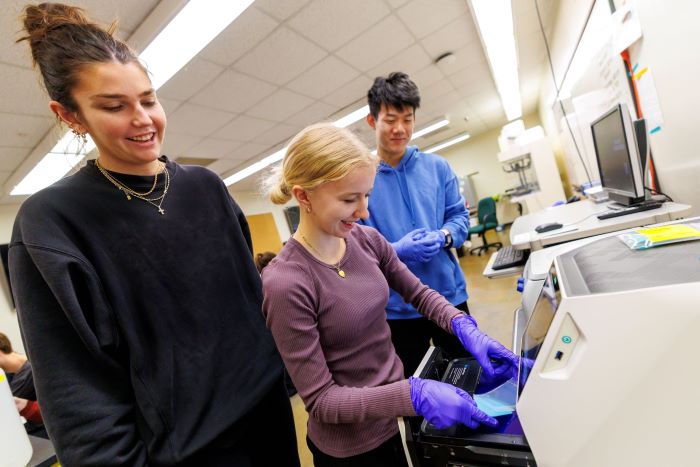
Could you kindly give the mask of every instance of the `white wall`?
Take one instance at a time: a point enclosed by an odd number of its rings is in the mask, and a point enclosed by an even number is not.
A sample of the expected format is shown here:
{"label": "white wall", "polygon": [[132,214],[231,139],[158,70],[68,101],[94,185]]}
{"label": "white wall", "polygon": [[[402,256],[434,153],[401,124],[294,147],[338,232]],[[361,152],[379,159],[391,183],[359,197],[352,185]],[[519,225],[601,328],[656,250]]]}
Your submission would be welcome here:
{"label": "white wall", "polygon": [[644,37],[629,50],[633,63],[639,63],[641,67],[649,67],[652,72],[664,119],[661,131],[649,137],[659,180],[663,191],[677,201],[693,205],[692,215],[700,215],[700,160],[698,156],[700,144],[698,110],[700,106],[700,88],[696,79],[700,71],[700,52],[695,43],[700,15],[700,3],[692,0],[682,0],[670,2],[661,2],[650,0],[636,0],[636,5]]}
{"label": "white wall", "polygon": [[[9,298],[3,289],[4,288],[0,288],[0,332],[6,334],[11,341],[16,351],[24,352],[24,348],[21,339],[17,317],[15,310],[11,306]],[[20,205],[0,205],[0,243],[9,243],[11,236],[12,227]]]}
{"label": "white wall", "polygon": [[[662,131],[650,136],[650,144],[662,189],[676,201],[693,205],[692,215],[700,215],[700,187],[697,182],[700,177],[700,158],[696,154],[699,140],[697,136],[699,119],[696,110],[700,104],[700,89],[695,82],[700,68],[700,51],[691,44],[697,28],[697,19],[700,14],[700,3],[689,0],[670,2],[661,2],[650,0],[635,0],[636,6],[644,37],[630,48],[631,61],[652,70],[664,120]],[[561,0],[550,44],[554,66],[558,80],[562,80],[564,68],[570,59],[588,13],[595,0]],[[539,105],[540,118],[557,154],[560,169],[580,165],[573,154],[566,155],[561,149],[552,109],[552,101],[555,91],[549,69],[543,71],[543,77]]]}

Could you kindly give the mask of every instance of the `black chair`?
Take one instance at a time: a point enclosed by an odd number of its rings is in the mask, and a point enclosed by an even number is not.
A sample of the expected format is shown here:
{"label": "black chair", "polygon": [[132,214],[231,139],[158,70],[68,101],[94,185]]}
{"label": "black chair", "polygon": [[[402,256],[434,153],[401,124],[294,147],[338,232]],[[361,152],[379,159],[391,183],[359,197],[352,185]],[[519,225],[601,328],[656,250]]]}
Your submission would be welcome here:
{"label": "black chair", "polygon": [[469,234],[477,234],[481,237],[483,244],[481,246],[470,249],[470,255],[477,251],[479,256],[490,248],[495,248],[499,251],[502,247],[502,242],[489,243],[485,236],[486,230],[495,230],[499,224],[496,215],[496,204],[492,197],[488,197],[480,200],[478,204],[478,214],[477,216],[480,224],[469,228]]}

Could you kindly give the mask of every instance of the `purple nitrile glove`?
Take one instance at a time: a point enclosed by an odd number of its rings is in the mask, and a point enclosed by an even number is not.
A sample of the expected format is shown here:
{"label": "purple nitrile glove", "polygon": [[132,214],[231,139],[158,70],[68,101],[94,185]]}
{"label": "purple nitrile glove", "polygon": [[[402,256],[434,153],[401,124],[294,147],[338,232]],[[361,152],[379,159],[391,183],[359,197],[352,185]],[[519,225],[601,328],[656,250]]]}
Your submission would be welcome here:
{"label": "purple nitrile glove", "polygon": [[440,249],[444,248],[445,247],[446,237],[445,232],[442,230],[435,230],[430,232],[430,233],[434,233],[438,238]]}
{"label": "purple nitrile glove", "polygon": [[428,232],[423,227],[409,232],[400,239],[392,244],[399,258],[404,262],[427,262],[433,256],[439,252],[441,248],[439,244],[439,238],[432,232]]}
{"label": "purple nitrile glove", "polygon": [[456,424],[461,423],[473,429],[477,428],[481,423],[492,427],[497,425],[497,421],[480,410],[470,395],[458,387],[432,380],[410,377],[409,379],[412,403],[417,414],[424,417],[430,423],[440,429],[446,428]]}
{"label": "purple nitrile glove", "polygon": [[[463,346],[473,355],[482,367],[489,377],[499,376],[509,372],[517,371],[518,363],[518,357],[497,341],[491,338],[479,330],[474,319],[470,316],[463,314],[456,317],[452,320],[452,324],[453,334],[458,337]],[[492,359],[496,361],[491,362]]]}

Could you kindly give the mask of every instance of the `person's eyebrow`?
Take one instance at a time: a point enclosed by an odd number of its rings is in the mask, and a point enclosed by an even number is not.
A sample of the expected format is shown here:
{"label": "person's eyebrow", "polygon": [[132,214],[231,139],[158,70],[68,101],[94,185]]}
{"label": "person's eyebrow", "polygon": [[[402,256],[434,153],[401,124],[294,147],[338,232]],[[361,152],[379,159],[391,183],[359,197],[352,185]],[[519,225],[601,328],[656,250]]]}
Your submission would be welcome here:
{"label": "person's eyebrow", "polygon": [[[100,99],[98,98],[107,99],[118,99],[126,97],[125,95],[121,94],[98,94],[91,96],[91,99]],[[139,97],[146,97],[154,94],[156,90],[152,89],[148,89],[140,94]]]}

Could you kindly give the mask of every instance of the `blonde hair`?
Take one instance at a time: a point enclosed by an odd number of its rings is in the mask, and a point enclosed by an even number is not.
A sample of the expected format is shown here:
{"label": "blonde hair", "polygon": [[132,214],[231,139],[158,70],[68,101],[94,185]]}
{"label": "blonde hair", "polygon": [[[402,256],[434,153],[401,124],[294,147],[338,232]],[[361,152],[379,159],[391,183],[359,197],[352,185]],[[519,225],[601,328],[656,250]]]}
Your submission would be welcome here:
{"label": "blonde hair", "polygon": [[284,204],[292,198],[292,186],[297,185],[310,192],[322,184],[341,179],[354,169],[361,166],[376,166],[379,161],[352,131],[335,127],[330,123],[319,123],[304,128],[291,140],[282,163],[273,169],[271,174],[264,183],[264,189],[272,202],[276,204]]}

